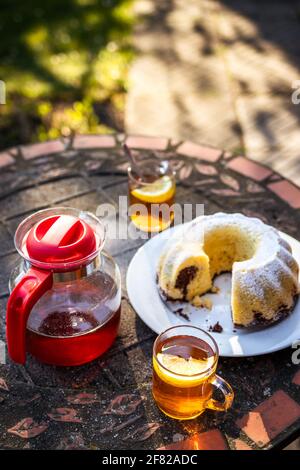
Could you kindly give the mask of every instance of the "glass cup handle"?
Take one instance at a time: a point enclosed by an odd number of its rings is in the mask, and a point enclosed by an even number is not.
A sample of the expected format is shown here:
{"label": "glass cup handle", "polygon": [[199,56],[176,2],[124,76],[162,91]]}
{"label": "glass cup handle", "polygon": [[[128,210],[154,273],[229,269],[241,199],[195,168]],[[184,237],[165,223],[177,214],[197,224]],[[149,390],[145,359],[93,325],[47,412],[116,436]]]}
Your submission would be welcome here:
{"label": "glass cup handle", "polygon": [[234,395],[233,389],[232,388],[229,383],[217,375],[216,374],[214,378],[211,382],[211,384],[221,391],[224,396],[224,401],[223,403],[219,401],[212,398],[210,399],[206,405],[206,408],[211,409],[217,411],[227,411],[231,406],[233,401]]}

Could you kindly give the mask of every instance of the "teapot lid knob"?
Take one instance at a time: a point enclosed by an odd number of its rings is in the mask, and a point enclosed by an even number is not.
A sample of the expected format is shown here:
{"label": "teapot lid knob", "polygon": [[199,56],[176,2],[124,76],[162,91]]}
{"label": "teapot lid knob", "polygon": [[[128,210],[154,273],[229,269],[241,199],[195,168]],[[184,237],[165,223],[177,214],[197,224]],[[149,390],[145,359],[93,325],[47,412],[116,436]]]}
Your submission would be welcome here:
{"label": "teapot lid knob", "polygon": [[46,263],[64,263],[80,261],[93,254],[97,249],[97,242],[96,235],[92,227],[83,220],[75,216],[63,214],[58,214],[43,219],[33,226],[28,233],[24,245],[29,257],[34,260]]}

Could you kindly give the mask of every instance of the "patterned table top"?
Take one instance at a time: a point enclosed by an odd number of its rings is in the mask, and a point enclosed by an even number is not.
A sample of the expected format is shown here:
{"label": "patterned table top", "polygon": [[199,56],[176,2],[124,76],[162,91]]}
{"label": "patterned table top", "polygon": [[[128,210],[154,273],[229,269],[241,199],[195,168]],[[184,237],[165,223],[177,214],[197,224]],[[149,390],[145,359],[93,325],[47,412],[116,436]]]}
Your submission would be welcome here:
{"label": "patterned table top", "polygon": [[[190,422],[177,422],[163,416],[156,407],[151,396],[151,357],[154,334],[136,315],[128,301],[124,280],[127,267],[136,250],[144,240],[109,241],[106,248],[115,258],[121,269],[123,281],[122,318],[119,336],[112,349],[103,357],[85,366],[74,368],[58,368],[42,365],[30,357],[25,367],[11,363],[7,357],[6,364],[0,366],[0,448],[63,449],[158,449],[259,449],[285,445],[300,434],[300,368],[292,363],[292,348],[273,354],[252,358],[220,358],[219,373],[231,383],[235,390],[234,407],[227,413],[206,412],[202,417]],[[121,142],[125,140],[142,158],[155,152],[158,157],[172,159],[178,175],[177,201],[184,203],[205,203],[205,214],[222,210],[256,216],[297,238],[300,232],[300,189],[270,170],[242,156],[235,156],[217,149],[200,146],[190,142],[175,142],[156,137],[94,136],[90,135],[14,148],[0,153],[0,257],[1,263],[0,286],[0,327],[1,339],[5,339],[5,310],[8,294],[8,276],[18,258],[13,245],[13,234],[20,221],[36,210],[56,205],[70,206],[95,212],[98,205],[107,202],[117,205],[119,195],[127,194],[126,162],[121,151]]]}

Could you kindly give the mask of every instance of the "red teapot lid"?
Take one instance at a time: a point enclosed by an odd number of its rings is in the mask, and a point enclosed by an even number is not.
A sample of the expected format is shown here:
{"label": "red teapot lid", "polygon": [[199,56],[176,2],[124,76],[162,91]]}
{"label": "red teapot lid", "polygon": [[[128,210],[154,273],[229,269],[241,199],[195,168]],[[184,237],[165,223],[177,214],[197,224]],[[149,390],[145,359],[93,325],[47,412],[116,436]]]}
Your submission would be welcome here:
{"label": "red teapot lid", "polygon": [[97,241],[95,232],[90,225],[78,217],[72,215],[62,214],[56,214],[45,218],[36,223],[28,232],[23,241],[23,251],[28,254],[28,257],[33,260],[44,263],[71,263],[82,260],[86,258],[97,250]]}

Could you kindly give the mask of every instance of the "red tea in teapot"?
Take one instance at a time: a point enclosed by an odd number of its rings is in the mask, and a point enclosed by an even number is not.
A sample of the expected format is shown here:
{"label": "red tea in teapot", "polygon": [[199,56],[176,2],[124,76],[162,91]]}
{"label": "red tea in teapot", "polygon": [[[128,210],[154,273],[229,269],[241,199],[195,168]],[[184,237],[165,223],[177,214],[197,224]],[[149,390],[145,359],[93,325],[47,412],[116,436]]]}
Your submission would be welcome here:
{"label": "red tea in teapot", "polygon": [[[53,337],[48,334],[44,334],[43,330],[37,333],[29,329],[27,331],[27,347],[29,352],[40,359],[42,362],[56,365],[69,366],[80,365],[91,361],[103,354],[113,343],[117,334],[120,318],[120,308],[116,311],[111,313],[111,318],[103,325],[98,326],[93,330],[86,333],[72,335],[72,329],[69,329],[69,334],[65,336]],[[53,312],[49,325],[50,327],[48,332],[57,331],[55,325],[53,331],[51,323],[53,320],[55,324],[54,316],[61,316],[63,312]],[[82,319],[86,318],[91,315],[86,312],[77,312],[76,314]]]}
{"label": "red tea in teapot", "polygon": [[[77,284],[75,292],[71,285],[59,284],[40,300],[32,311],[28,320],[26,338],[27,349],[32,355],[36,356],[43,362],[51,364],[67,366],[79,365],[90,361],[100,356],[111,346],[117,334],[120,318],[120,308],[114,309],[113,305],[118,305],[117,287],[111,277],[103,273],[97,273],[97,289],[93,289],[87,279]],[[55,304],[55,310],[50,307]]]}

